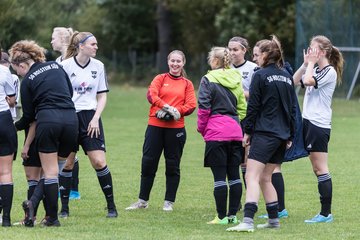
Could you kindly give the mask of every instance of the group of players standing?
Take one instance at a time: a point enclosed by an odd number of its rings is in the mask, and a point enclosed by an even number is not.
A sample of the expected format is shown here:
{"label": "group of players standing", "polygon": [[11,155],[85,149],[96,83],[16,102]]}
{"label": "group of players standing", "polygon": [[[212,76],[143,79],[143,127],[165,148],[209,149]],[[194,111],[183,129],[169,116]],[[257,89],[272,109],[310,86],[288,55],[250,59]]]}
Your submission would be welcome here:
{"label": "group of players standing", "polygon": [[[256,64],[246,60],[244,56],[249,49],[246,39],[239,37],[231,38],[227,47],[213,47],[209,53],[208,60],[211,70],[201,79],[198,95],[197,129],[206,142],[204,161],[204,166],[211,168],[214,178],[214,192],[217,214],[208,224],[239,224],[226,231],[254,232],[254,216],[257,211],[260,191],[264,194],[267,214],[260,216],[269,220],[266,224],[258,224],[257,228],[280,228],[279,218],[287,217],[288,213],[285,208],[284,191],[284,183],[280,167],[283,160],[292,160],[309,155],[317,179],[321,205],[321,211],[312,218],[305,220],[306,223],[326,223],[334,221],[331,213],[332,191],[332,182],[328,167],[328,143],[330,138],[331,120],[331,101],[336,85],[340,84],[343,68],[343,58],[341,53],[330,41],[327,37],[318,35],[311,39],[309,48],[304,51],[304,61],[301,67],[293,74],[292,68],[285,62],[280,42],[274,35],[270,40],[266,39],[258,41],[254,48],[253,58]],[[149,197],[162,151],[164,151],[166,170],[166,191],[163,211],[172,211],[180,178],[180,162],[186,134],[183,117],[192,113],[195,108],[193,86],[184,73],[183,69],[186,61],[184,54],[178,50],[170,53],[168,57],[169,72],[157,75],[151,83],[148,92],[148,99],[151,105],[143,150],[139,199],[125,210],[145,209],[149,207]],[[236,215],[241,206],[242,184],[240,178],[239,167],[242,162],[243,177],[245,175],[246,196],[243,221],[239,221]],[[306,88],[303,107],[303,122],[295,91],[295,84]]]}
{"label": "group of players standing", "polygon": [[28,227],[34,226],[37,207],[43,199],[46,217],[42,222],[42,226],[61,226],[58,217],[58,193],[60,189],[62,207],[59,216],[64,217],[69,216],[69,199],[72,169],[75,162],[75,154],[81,145],[95,170],[107,203],[107,217],[114,218],[118,215],[114,201],[112,177],[106,163],[104,132],[100,116],[106,105],[106,95],[109,90],[103,63],[94,58],[98,49],[96,37],[89,32],[72,32],[72,29],[62,28],[55,28],[52,38],[67,39],[66,46],[66,54],[56,61],[46,62],[44,49],[35,42],[27,40],[16,42],[9,50],[11,66],[17,74],[23,77],[20,90],[23,115],[14,125],[9,118],[9,108],[14,106],[15,90],[11,83],[8,68],[4,77],[1,91],[4,96],[2,115],[4,115],[1,136],[2,143],[0,147],[1,153],[1,163],[5,165],[4,174],[0,173],[0,193],[3,210],[2,226],[11,226],[10,213],[13,193],[12,174],[12,160],[17,149],[16,130],[26,130],[26,138],[21,155],[25,164],[38,172],[33,171],[32,193],[23,204],[25,214],[24,225]]}
{"label": "group of players standing", "polygon": [[[245,38],[235,37],[229,41],[228,47],[213,47],[209,53],[208,60],[211,69],[201,80],[198,97],[198,130],[206,142],[204,166],[210,167],[214,176],[214,192],[217,214],[208,224],[221,224],[240,223],[227,231],[254,231],[254,216],[257,211],[260,191],[264,193],[268,222],[257,228],[280,228],[279,218],[288,216],[284,204],[284,185],[282,176],[274,178],[274,174],[281,174],[280,167],[287,149],[299,146],[306,149],[318,179],[321,207],[320,213],[305,223],[331,222],[333,218],[331,214],[332,186],[331,178],[327,165],[327,155],[331,124],[331,100],[336,84],[340,82],[343,66],[342,55],[326,36],[316,36],[311,39],[310,46],[304,53],[304,63],[293,75],[286,67],[280,42],[274,35],[270,40],[265,39],[258,42],[253,49],[255,64],[244,59],[249,47]],[[9,49],[11,66],[22,77],[21,96],[23,115],[14,127],[9,109],[15,105],[15,91],[8,78],[2,78],[0,94],[4,96],[0,102],[1,126],[0,165],[4,166],[0,172],[0,194],[3,211],[3,226],[10,226],[10,214],[13,191],[11,171],[12,160],[17,149],[16,130],[26,130],[26,140],[21,154],[24,161],[32,161],[37,169],[31,185],[32,189],[23,205],[25,212],[24,226],[34,227],[37,206],[43,199],[47,218],[41,223],[45,226],[61,226],[58,217],[69,217],[69,197],[72,173],[79,145],[83,148],[96,172],[107,203],[107,217],[117,217],[111,174],[106,164],[104,132],[100,116],[105,107],[108,89],[104,65],[94,58],[98,48],[95,36],[88,32],[72,33],[72,29],[54,28],[53,38],[69,38],[66,48],[56,62],[45,62],[44,49],[34,42],[25,40],[16,43]],[[156,76],[149,86],[147,97],[151,106],[143,150],[140,191],[138,201],[130,205],[127,210],[147,208],[150,193],[162,151],[166,161],[166,191],[163,211],[172,211],[180,178],[180,162],[186,139],[184,118],[196,109],[196,100],[193,84],[186,77],[184,66],[186,62],[184,53],[176,49],[168,55],[169,72]],[[306,88],[303,107],[303,124],[296,123],[298,105],[294,85],[300,85]],[[240,163],[247,189],[243,221],[239,221],[236,215],[241,206],[242,185],[239,170]],[[58,215],[58,193],[60,189],[62,207]],[[303,129],[304,140],[299,141],[299,127]],[[10,72],[0,68],[9,77]],[[226,206],[229,191],[229,207]]]}

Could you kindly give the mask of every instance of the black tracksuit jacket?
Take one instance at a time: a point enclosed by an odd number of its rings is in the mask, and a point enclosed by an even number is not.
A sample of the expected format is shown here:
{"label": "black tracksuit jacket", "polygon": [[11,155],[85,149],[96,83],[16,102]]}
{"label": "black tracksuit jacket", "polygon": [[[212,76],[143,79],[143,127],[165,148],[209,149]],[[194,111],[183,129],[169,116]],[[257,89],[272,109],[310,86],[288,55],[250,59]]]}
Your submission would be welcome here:
{"label": "black tracksuit jacket", "polygon": [[274,64],[270,64],[255,72],[252,78],[250,89],[250,96],[247,108],[247,113],[244,122],[244,132],[252,136],[255,133],[260,133],[286,140],[292,140],[295,132],[296,96],[292,76],[283,70],[279,68]]}

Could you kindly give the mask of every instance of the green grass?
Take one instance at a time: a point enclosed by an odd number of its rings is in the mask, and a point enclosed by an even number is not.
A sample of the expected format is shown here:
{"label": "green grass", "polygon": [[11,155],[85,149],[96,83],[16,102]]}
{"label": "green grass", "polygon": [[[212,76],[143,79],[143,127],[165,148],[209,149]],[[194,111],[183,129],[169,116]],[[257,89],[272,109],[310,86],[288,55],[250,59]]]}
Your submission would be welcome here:
{"label": "green grass", "polygon": [[[80,151],[80,191],[83,199],[70,202],[70,218],[61,221],[62,227],[44,229],[37,226],[31,229],[22,227],[0,228],[0,239],[136,239],[242,239],[360,239],[360,234],[358,229],[359,217],[358,203],[360,179],[358,169],[360,134],[360,102],[335,99],[333,105],[333,126],[329,150],[329,164],[333,179],[333,212],[335,220],[332,224],[309,225],[304,224],[304,220],[316,214],[320,210],[317,190],[317,180],[312,172],[310,162],[305,158],[282,166],[286,185],[286,206],[291,217],[281,221],[281,230],[259,230],[251,234],[231,233],[225,232],[226,226],[210,226],[205,223],[212,219],[216,214],[213,196],[213,183],[211,171],[203,166],[204,143],[202,138],[196,131],[196,113],[186,118],[186,127],[188,136],[181,165],[181,181],[173,213],[162,211],[165,188],[164,160],[161,161],[150,199],[150,206],[147,210],[127,212],[123,209],[137,199],[139,188],[142,147],[149,105],[146,101],[146,88],[114,87],[109,94],[108,103],[103,116],[107,146],[107,161],[113,177],[116,201],[119,214],[118,219],[106,219],[105,202],[94,171],[85,155]],[[21,202],[25,199],[27,186],[21,160],[14,161],[14,176],[15,190],[12,213],[12,223],[23,218]],[[259,214],[266,213],[262,199],[259,204]],[[19,142],[23,142],[23,133],[19,133]],[[39,216],[45,215],[41,205]],[[255,218],[255,224],[260,223],[264,221]],[[237,215],[242,219],[242,212]]]}

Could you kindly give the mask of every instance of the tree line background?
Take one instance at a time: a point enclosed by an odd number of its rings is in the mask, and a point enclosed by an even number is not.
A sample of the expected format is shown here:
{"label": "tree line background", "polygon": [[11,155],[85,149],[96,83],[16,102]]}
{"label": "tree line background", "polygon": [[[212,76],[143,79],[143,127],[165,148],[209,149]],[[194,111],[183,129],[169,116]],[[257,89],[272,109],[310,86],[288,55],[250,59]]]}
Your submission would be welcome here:
{"label": "tree line background", "polygon": [[225,46],[230,38],[237,35],[247,38],[252,47],[259,39],[268,38],[271,33],[277,35],[281,40],[287,60],[294,65],[295,51],[295,0],[264,1],[260,0],[76,0],[63,0],[59,1],[39,0],[0,0],[0,42],[3,49],[9,49],[14,42],[24,39],[33,39],[48,50],[49,60],[59,55],[53,52],[50,44],[52,29],[59,26],[70,27],[76,30],[92,32],[97,38],[99,45],[98,57],[106,64],[109,73],[110,81],[120,83],[129,82],[133,84],[148,84],[156,73],[167,71],[166,57],[171,50],[178,49],[183,50],[187,57],[186,69],[190,78],[195,82],[208,70],[206,60],[207,54],[211,47],[216,45]]}

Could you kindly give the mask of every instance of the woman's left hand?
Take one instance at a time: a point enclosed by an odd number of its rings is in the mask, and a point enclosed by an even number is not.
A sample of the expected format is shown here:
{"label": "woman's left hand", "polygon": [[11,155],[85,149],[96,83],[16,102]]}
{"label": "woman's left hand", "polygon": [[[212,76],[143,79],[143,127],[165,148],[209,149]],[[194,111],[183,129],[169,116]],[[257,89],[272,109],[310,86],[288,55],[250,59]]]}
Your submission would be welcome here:
{"label": "woman's left hand", "polygon": [[88,126],[87,133],[87,135],[91,137],[92,139],[95,134],[96,139],[100,134],[99,121],[100,120],[93,118],[90,122]]}

